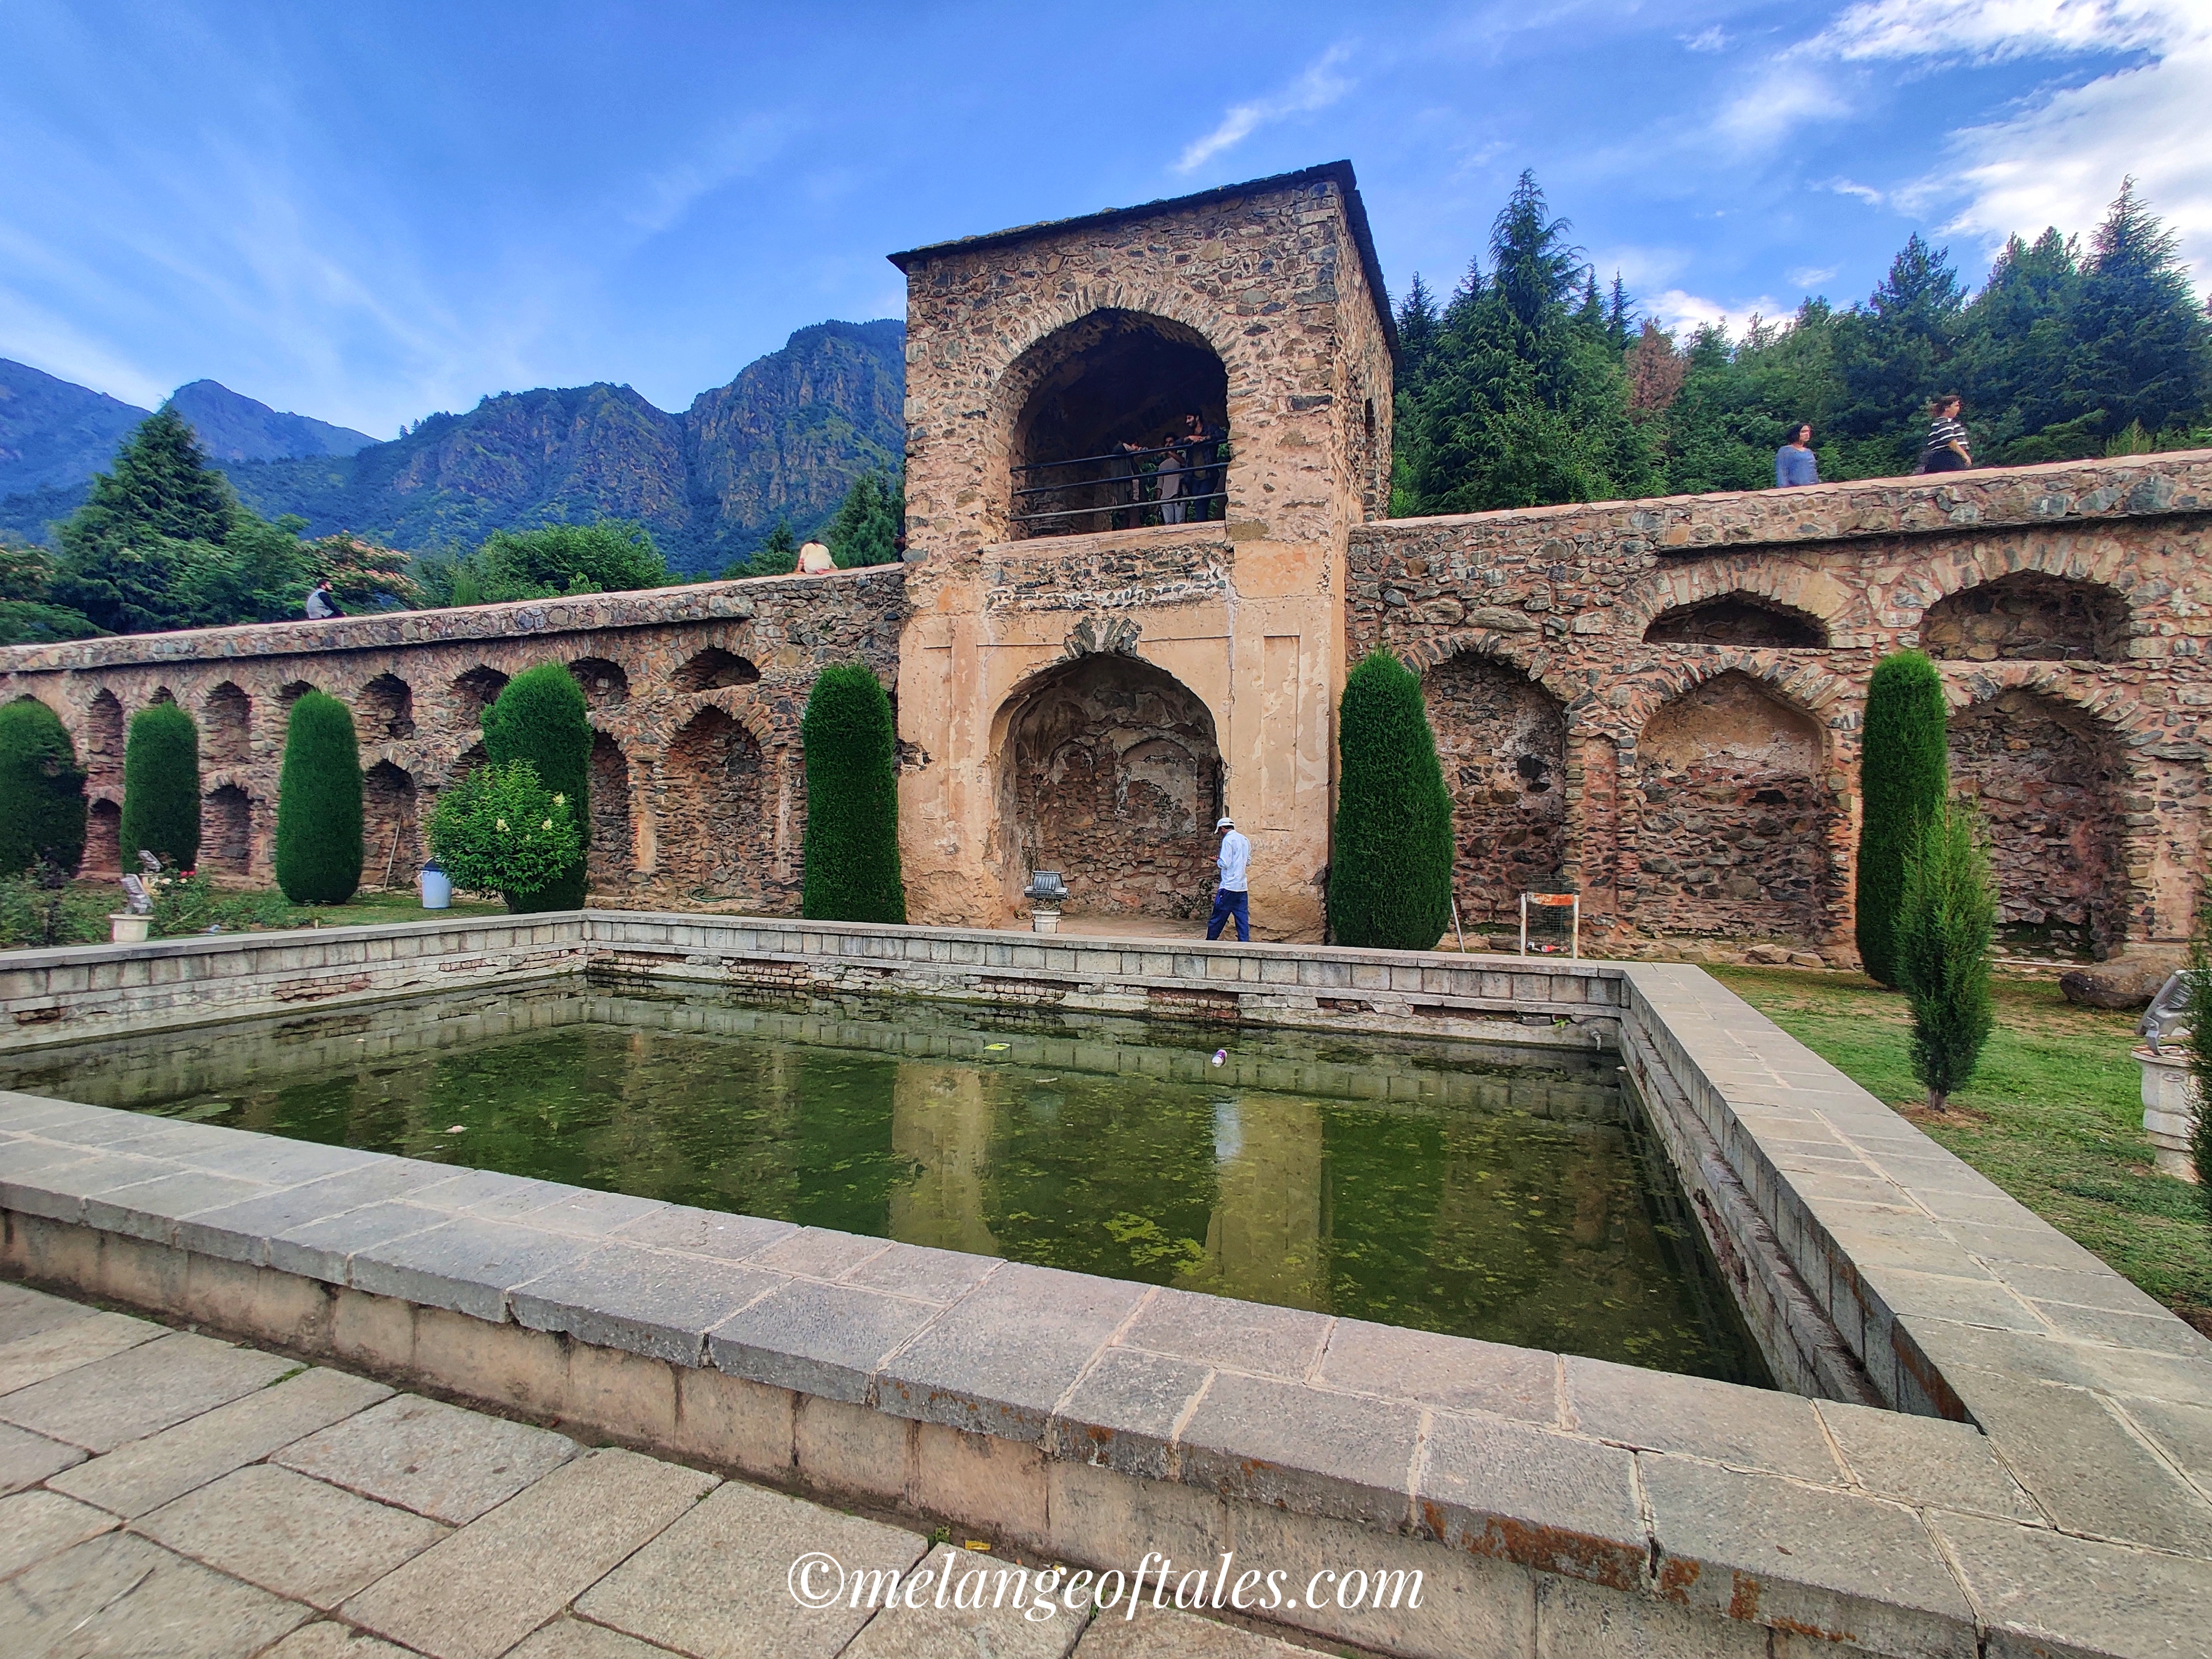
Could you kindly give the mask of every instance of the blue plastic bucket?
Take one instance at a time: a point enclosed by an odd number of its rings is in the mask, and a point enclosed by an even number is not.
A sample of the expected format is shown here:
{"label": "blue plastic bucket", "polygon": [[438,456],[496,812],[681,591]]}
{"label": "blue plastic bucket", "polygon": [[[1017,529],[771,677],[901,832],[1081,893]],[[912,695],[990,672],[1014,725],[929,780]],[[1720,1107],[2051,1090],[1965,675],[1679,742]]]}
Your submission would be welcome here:
{"label": "blue plastic bucket", "polygon": [[418,875],[418,884],[422,896],[422,908],[427,910],[439,910],[451,908],[452,885],[449,878],[434,862],[425,866]]}

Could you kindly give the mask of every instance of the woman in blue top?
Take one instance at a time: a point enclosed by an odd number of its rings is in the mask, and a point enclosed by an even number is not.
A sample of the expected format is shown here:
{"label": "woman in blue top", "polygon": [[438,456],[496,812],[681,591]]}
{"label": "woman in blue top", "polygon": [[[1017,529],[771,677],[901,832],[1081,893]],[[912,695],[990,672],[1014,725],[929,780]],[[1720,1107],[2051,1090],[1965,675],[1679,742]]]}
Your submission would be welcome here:
{"label": "woman in blue top", "polygon": [[1820,483],[1817,459],[1812,448],[1812,427],[1802,422],[1794,428],[1789,439],[1775,455],[1775,483],[1777,488],[1796,487]]}

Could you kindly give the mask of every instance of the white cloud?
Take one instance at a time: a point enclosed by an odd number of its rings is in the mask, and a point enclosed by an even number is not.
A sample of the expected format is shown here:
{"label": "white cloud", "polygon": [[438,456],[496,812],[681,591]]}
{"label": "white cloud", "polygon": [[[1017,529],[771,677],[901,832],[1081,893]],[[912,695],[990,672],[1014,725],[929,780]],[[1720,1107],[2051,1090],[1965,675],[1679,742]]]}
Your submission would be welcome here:
{"label": "white cloud", "polygon": [[1770,296],[1734,303],[1725,303],[1675,288],[1656,295],[1648,305],[1649,312],[1663,329],[1684,333],[1706,325],[1719,325],[1733,337],[1740,337],[1753,316],[1771,321],[1790,317],[1794,308]]}
{"label": "white cloud", "polygon": [[1771,61],[1747,89],[1723,109],[1715,125],[1720,135],[1741,149],[1770,148],[1795,129],[1815,120],[1839,118],[1850,113],[1850,105],[1828,76],[1818,68],[1792,61],[1786,55]]}
{"label": "white cloud", "polygon": [[1799,267],[1785,273],[1788,281],[1794,286],[1808,292],[1815,289],[1838,275],[1840,266]]}
{"label": "white cloud", "polygon": [[1353,86],[1352,81],[1338,71],[1350,54],[1349,46],[1341,44],[1331,47],[1282,90],[1268,97],[1231,107],[1213,131],[1188,145],[1174,165],[1176,172],[1190,173],[1220,153],[1234,147],[1261,127],[1292,116],[1316,112],[1339,101]]}
{"label": "white cloud", "polygon": [[1719,25],[1714,25],[1692,36],[1684,37],[1680,40],[1686,50],[1694,52],[1717,52],[1725,50],[1732,42],[1732,38]]}
{"label": "white cloud", "polygon": [[1940,59],[1994,62],[2031,56],[2156,49],[2170,39],[2172,27],[2190,14],[2202,15],[2201,0],[1863,0],[1794,52],[1852,60]]}
{"label": "white cloud", "polygon": [[699,200],[720,188],[756,171],[781,149],[786,137],[781,121],[757,114],[723,131],[704,147],[645,179],[626,216],[647,238],[672,228]]}
{"label": "white cloud", "polygon": [[1881,206],[1886,199],[1884,193],[1879,190],[1846,179],[1839,178],[1827,182],[1820,187],[1838,194],[1852,198],[1871,206]]}

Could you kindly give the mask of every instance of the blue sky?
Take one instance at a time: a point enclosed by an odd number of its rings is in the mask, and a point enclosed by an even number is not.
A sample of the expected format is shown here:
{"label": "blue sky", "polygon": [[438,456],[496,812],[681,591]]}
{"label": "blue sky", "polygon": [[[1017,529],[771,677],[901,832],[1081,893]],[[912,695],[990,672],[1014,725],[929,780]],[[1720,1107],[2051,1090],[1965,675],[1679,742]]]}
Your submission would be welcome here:
{"label": "blue sky", "polygon": [[2128,172],[2182,233],[2200,283],[2212,283],[2212,0],[1863,0],[1859,4],[1366,3],[752,5],[503,3],[96,5],[0,3],[0,354],[144,404],[204,374],[273,404],[390,436],[402,422],[501,390],[612,380],[676,410],[808,322],[901,314],[903,292],[889,250],[1184,192],[1344,156],[1355,162],[1393,292],[1419,270],[1439,289],[1457,278],[1521,168],[1532,167],[1604,276],[1620,270],[1642,305],[1669,322],[1790,308],[1806,290],[1861,298],[1911,229],[1946,240],[1972,277],[2008,230],[2087,229]]}

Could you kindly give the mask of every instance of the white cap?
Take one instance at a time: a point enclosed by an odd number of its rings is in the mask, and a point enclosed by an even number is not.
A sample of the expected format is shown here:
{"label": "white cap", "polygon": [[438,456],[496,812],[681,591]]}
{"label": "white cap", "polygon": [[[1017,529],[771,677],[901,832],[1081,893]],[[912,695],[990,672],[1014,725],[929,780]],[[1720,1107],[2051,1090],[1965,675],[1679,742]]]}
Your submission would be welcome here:
{"label": "white cap", "polygon": [[1225,816],[1218,819],[1216,825],[1217,830],[1233,827],[1233,821],[1229,817]]}

